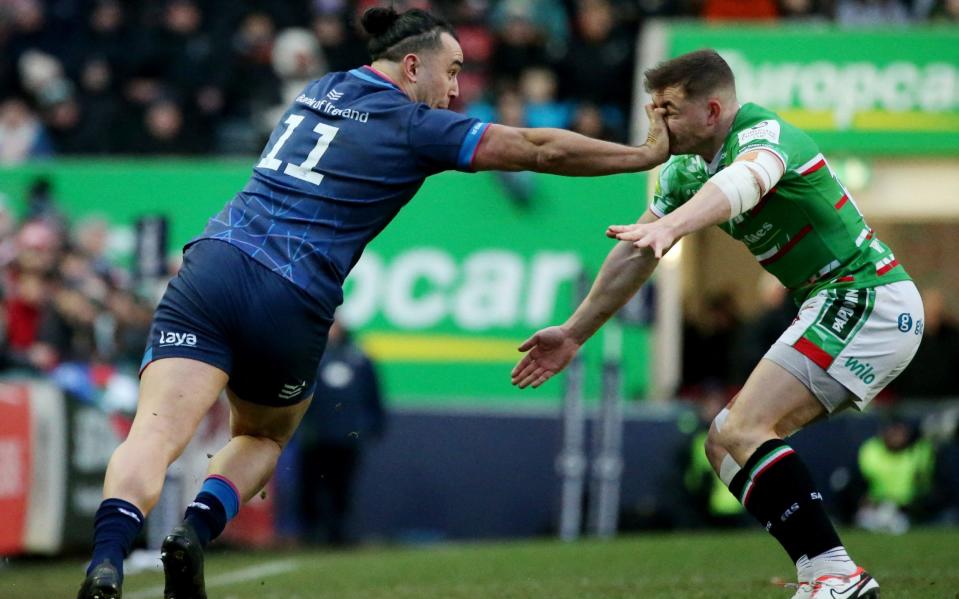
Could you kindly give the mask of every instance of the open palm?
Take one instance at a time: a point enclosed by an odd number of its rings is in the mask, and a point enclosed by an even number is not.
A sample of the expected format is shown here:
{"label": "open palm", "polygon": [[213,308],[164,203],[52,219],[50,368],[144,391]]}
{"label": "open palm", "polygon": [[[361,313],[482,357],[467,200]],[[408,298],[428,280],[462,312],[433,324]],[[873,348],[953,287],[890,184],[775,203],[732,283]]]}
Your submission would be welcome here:
{"label": "open palm", "polygon": [[539,331],[529,338],[519,347],[520,351],[527,352],[513,370],[511,376],[512,384],[522,388],[529,386],[536,388],[566,367],[579,349],[581,345],[572,339],[566,330],[561,327],[553,326]]}

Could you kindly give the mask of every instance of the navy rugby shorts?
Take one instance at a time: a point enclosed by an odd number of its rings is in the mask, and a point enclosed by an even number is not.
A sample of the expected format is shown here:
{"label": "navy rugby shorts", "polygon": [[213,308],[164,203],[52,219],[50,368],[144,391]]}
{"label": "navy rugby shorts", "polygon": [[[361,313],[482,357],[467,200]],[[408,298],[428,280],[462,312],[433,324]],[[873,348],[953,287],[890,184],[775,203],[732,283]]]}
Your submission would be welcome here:
{"label": "navy rugby shorts", "polygon": [[178,357],[194,359],[221,369],[229,375],[229,388],[243,400],[269,406],[286,406],[298,403],[312,395],[317,369],[325,347],[332,316],[304,291],[267,268],[227,242],[205,238],[187,247],[181,271],[170,282],[155,312],[140,373],[152,362],[163,358]]}

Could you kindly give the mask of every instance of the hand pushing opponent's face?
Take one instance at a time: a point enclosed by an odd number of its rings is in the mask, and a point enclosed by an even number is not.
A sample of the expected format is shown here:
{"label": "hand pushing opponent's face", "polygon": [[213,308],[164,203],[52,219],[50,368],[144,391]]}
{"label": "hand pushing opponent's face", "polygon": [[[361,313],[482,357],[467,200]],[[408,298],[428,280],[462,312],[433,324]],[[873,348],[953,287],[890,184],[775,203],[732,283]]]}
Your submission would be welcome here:
{"label": "hand pushing opponent's face", "polygon": [[665,120],[669,132],[670,154],[697,154],[708,152],[715,134],[722,108],[718,99],[714,97],[689,98],[682,86],[676,85],[652,91],[652,99],[655,106],[665,110]]}

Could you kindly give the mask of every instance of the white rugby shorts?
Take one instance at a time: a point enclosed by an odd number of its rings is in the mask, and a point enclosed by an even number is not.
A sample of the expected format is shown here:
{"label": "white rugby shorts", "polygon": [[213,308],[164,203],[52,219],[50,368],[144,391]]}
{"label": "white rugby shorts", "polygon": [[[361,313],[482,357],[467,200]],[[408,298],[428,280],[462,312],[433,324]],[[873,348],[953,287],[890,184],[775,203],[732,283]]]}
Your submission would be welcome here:
{"label": "white rugby shorts", "polygon": [[900,281],[872,288],[858,289],[825,289],[803,303],[796,318],[764,357],[780,365],[800,379],[831,413],[851,399],[855,407],[861,410],[909,364],[918,349],[923,334],[924,314],[921,296],[912,281]]}

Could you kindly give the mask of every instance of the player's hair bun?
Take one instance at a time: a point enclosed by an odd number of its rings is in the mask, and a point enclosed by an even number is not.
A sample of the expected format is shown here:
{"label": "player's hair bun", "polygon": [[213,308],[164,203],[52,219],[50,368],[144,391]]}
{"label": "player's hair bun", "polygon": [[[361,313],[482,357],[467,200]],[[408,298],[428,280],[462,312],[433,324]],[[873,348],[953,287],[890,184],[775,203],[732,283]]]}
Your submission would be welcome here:
{"label": "player's hair bun", "polygon": [[383,35],[390,29],[400,16],[392,7],[373,7],[364,12],[361,21],[363,27],[371,36],[376,37]]}

